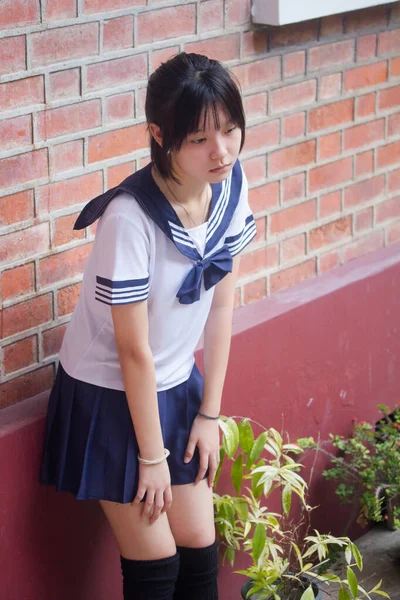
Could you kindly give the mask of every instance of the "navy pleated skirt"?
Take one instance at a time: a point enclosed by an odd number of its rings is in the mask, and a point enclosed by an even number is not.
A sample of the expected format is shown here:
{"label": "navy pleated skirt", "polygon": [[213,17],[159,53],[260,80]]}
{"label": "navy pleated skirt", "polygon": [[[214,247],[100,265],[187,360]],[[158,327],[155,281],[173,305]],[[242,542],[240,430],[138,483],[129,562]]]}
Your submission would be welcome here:
{"label": "navy pleated skirt", "polygon": [[[41,483],[55,485],[57,490],[70,492],[78,499],[99,499],[125,503],[130,502],[135,498],[138,484],[138,447],[125,392],[101,387],[77,380],[69,376],[60,363],[49,400],[44,450],[40,476]],[[168,390],[158,393],[158,402],[164,445],[171,453],[168,459],[172,486],[195,482],[199,468],[199,454],[197,449],[192,460],[187,465],[183,461],[191,427],[201,404],[203,383],[201,374],[195,364],[188,380]]]}

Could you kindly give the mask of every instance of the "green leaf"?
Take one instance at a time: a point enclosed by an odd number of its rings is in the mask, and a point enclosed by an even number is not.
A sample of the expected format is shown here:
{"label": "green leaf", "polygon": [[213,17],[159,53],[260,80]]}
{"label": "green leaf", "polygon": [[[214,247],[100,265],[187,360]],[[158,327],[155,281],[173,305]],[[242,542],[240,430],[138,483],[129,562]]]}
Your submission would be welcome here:
{"label": "green leaf", "polygon": [[351,600],[351,597],[347,589],[343,586],[341,586],[338,593],[338,600]]}
{"label": "green leaf", "polygon": [[300,598],[300,600],[315,600],[314,592],[313,592],[311,584],[305,591]]}
{"label": "green leaf", "polygon": [[357,599],[358,589],[358,583],[357,578],[353,570],[348,565],[347,570],[347,580],[353,599]]}
{"label": "green leaf", "polygon": [[222,468],[225,456],[225,451],[223,447],[220,447],[219,456],[219,463],[214,480],[214,488],[216,488],[220,475]]}
{"label": "green leaf", "polygon": [[262,523],[258,523],[255,529],[254,535],[252,541],[252,547],[254,560],[257,561],[260,557],[263,551],[265,546],[266,536],[266,532],[265,527]]}
{"label": "green leaf", "polygon": [[264,448],[264,446],[267,440],[268,436],[267,432],[262,432],[254,442],[248,457],[248,463],[247,463],[249,467],[253,465],[257,460],[261,454]]}
{"label": "green leaf", "polygon": [[223,446],[228,457],[232,459],[237,450],[239,443],[239,432],[238,427],[236,423],[233,419],[229,418],[225,420],[219,419],[219,424],[223,432]]}
{"label": "green leaf", "polygon": [[288,516],[290,511],[291,505],[291,498],[292,494],[290,486],[287,485],[283,488],[282,493],[282,505],[285,515]]}
{"label": "green leaf", "polygon": [[232,482],[237,493],[240,494],[242,485],[243,475],[243,456],[241,453],[236,459],[232,465],[231,472]]}
{"label": "green leaf", "polygon": [[248,419],[244,419],[238,423],[239,435],[239,443],[244,453],[247,455],[250,453],[254,440],[254,436],[252,428],[250,423]]}
{"label": "green leaf", "polygon": [[363,562],[361,554],[357,546],[353,543],[351,543],[351,547],[354,558],[356,563],[359,570],[362,571],[363,567]]}
{"label": "green leaf", "polygon": [[227,548],[226,555],[226,556],[228,560],[232,567],[234,565],[235,555],[235,550],[232,548]]}
{"label": "green leaf", "polygon": [[239,519],[245,522],[248,520],[249,511],[247,502],[243,499],[241,498],[236,501],[235,502],[235,506]]}

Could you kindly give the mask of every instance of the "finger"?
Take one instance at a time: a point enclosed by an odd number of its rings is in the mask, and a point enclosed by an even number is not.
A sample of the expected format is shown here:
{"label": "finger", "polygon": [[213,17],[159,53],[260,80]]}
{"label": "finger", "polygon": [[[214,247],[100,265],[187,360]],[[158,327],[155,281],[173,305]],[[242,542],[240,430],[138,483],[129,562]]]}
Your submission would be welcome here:
{"label": "finger", "polygon": [[211,454],[209,460],[209,467],[208,484],[210,488],[212,488],[214,481],[214,480],[218,466],[218,463],[214,454]]}
{"label": "finger", "polygon": [[145,503],[144,504],[141,516],[143,518],[148,518],[150,515],[153,508],[154,500],[154,491],[151,491],[147,490]]}
{"label": "finger", "polygon": [[137,492],[137,493],[133,501],[134,504],[140,504],[146,492],[146,491],[145,487],[143,487],[139,486]]}
{"label": "finger", "polygon": [[209,455],[203,453],[200,460],[200,466],[197,477],[196,476],[195,484],[196,484],[203,479],[207,471],[207,469],[209,465]]}
{"label": "finger", "polygon": [[159,490],[155,495],[155,499],[153,507],[153,512],[149,520],[150,524],[154,523],[159,517],[164,506],[164,495],[163,490]]}
{"label": "finger", "polygon": [[196,442],[193,438],[189,438],[188,444],[185,453],[184,459],[184,463],[188,463],[192,459],[196,446]]}
{"label": "finger", "polygon": [[164,506],[162,512],[167,512],[171,506],[172,505],[172,501],[173,499],[171,486],[169,486],[164,492]]}

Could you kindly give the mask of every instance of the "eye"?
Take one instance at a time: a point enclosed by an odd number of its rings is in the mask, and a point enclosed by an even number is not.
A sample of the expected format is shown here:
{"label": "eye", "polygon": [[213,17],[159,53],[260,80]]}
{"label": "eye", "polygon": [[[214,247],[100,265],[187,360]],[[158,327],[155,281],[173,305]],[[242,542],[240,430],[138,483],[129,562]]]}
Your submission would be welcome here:
{"label": "eye", "polygon": [[191,140],[192,145],[193,144],[197,144],[198,145],[204,142],[205,140],[205,138],[199,138],[197,139]]}
{"label": "eye", "polygon": [[227,130],[226,133],[229,134],[233,132],[236,128],[236,125],[234,125],[234,126]]}

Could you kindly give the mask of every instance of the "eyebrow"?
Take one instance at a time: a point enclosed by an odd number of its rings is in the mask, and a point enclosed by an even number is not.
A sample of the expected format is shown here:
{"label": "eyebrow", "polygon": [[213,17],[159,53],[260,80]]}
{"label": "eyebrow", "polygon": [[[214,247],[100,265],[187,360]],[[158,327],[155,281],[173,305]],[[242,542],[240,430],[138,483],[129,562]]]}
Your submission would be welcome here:
{"label": "eyebrow", "polygon": [[[219,129],[223,129],[229,126],[234,125],[235,125],[235,122],[231,119],[230,119],[225,122],[221,124],[220,122],[220,126]],[[192,132],[188,135],[195,135],[200,133],[204,133],[207,131],[204,129],[199,129],[197,130]]]}

